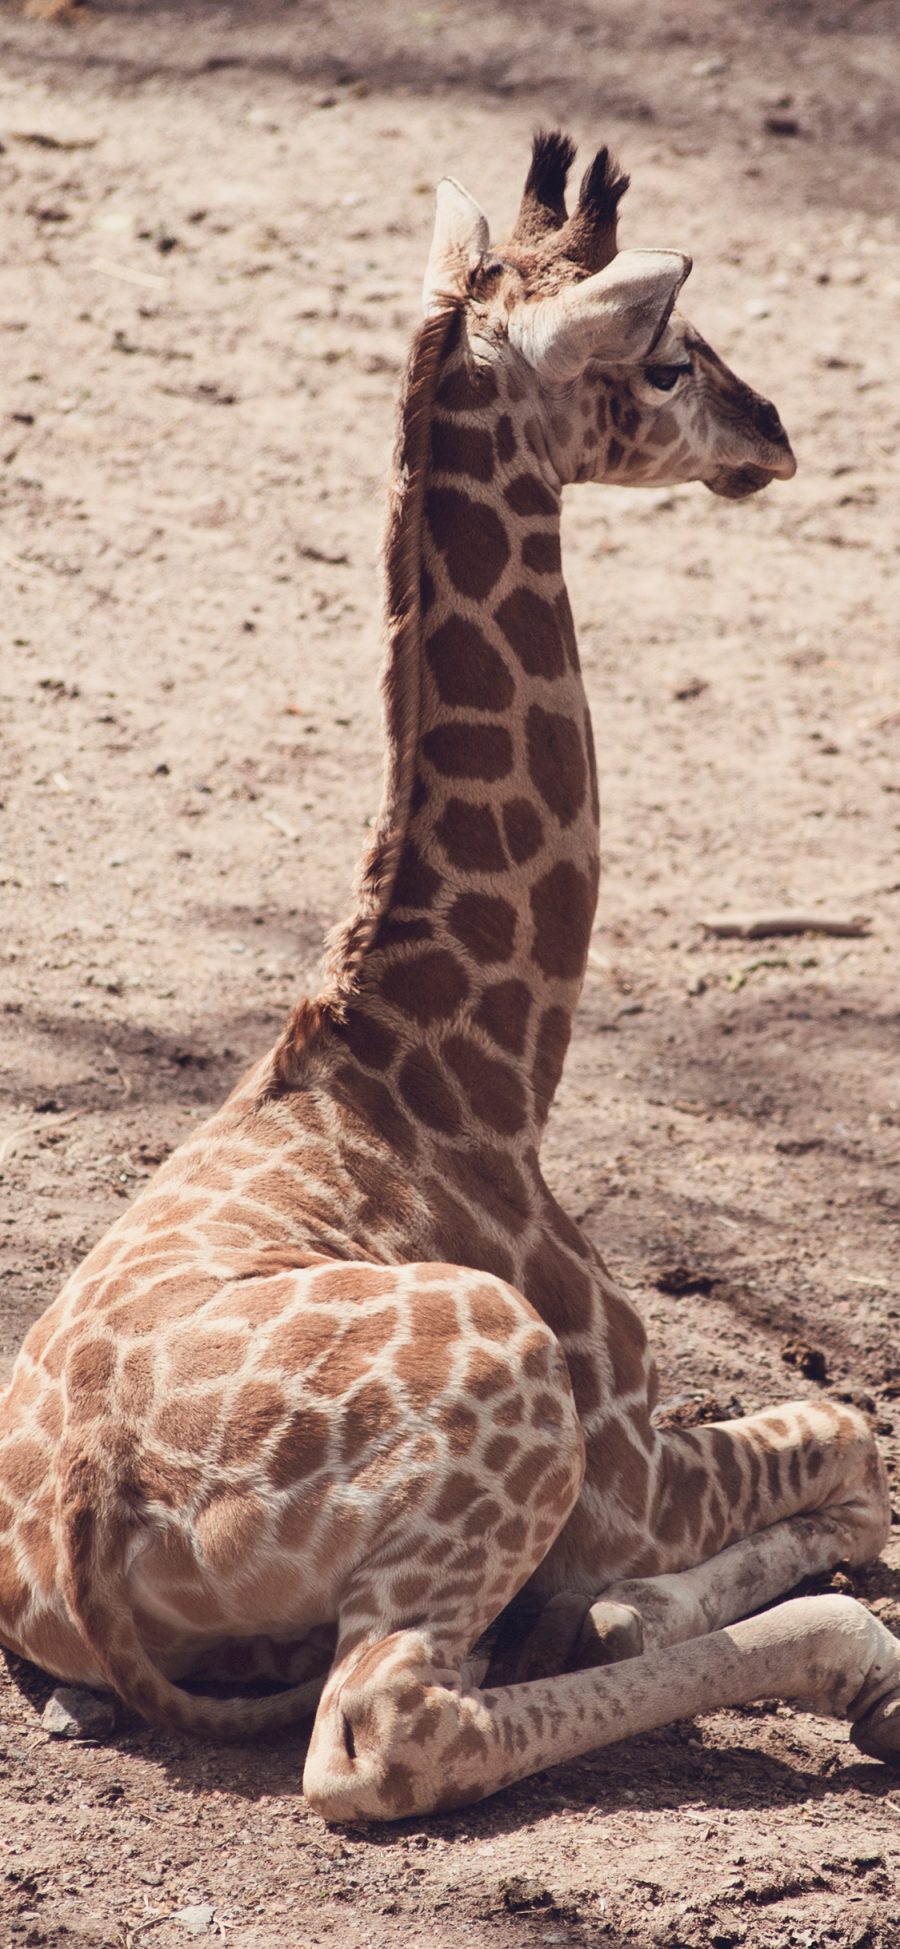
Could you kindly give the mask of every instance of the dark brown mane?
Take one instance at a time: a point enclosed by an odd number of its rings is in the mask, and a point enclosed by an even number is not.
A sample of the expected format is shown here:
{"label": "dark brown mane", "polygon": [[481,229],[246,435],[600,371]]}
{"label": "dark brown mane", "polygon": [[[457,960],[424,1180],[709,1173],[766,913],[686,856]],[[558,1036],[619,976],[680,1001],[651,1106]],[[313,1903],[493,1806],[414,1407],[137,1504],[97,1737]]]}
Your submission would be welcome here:
{"label": "dark brown mane", "polygon": [[424,489],[429,453],[429,434],[435,390],[449,334],[459,312],[458,302],[425,319],[414,339],[400,399],[398,431],[394,452],[385,550],[385,606],[387,647],[382,676],[387,754],[381,805],[375,830],[361,864],[354,910],[332,933],[324,984],[316,1000],[303,999],[289,1018],[273,1056],[272,1086],[276,1091],[292,1087],[299,1059],[321,1027],[341,1020],[356,989],[362,965],[389,903],[407,830],[420,714],[420,558]]}

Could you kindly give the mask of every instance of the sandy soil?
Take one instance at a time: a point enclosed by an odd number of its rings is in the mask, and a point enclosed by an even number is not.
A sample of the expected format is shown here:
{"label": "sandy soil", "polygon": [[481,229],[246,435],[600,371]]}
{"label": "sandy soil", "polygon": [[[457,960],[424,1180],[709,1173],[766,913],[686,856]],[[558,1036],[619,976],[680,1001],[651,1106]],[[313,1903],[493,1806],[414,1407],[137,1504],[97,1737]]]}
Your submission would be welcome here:
{"label": "sandy soil", "polygon": [[[293,996],[313,979],[323,929],[340,913],[379,781],[377,548],[394,395],[428,245],[433,183],[445,169],[461,175],[501,225],[514,212],[532,125],[560,118],[588,143],[611,140],[633,172],[624,241],[681,245],[696,257],[687,310],[729,361],[778,402],[802,463],[796,481],[740,507],[703,494],[578,492],[568,512],[567,561],[605,784],[605,876],[593,965],[548,1148],[554,1182],[641,1299],[675,1409],[751,1407],[820,1385],[784,1363],[787,1340],[824,1354],[829,1388],[869,1399],[895,1469],[900,1408],[898,954],[900,943],[900,703],[891,651],[892,473],[899,409],[890,389],[900,277],[890,202],[891,48],[887,0],[616,5],[614,0],[509,3],[183,6],[108,2],[54,26],[2,7],[0,324],[4,380],[2,1018],[9,1087],[3,1131],[0,1354],[5,1362],[69,1269],[143,1179],[270,1038]],[[39,1726],[49,1683],[12,1659],[0,1682],[0,1944],[90,1949],[143,1941],[174,1949],[196,1928],[245,1949],[404,1944],[897,1949],[900,1783],[858,1757],[831,1726],[781,1706],[719,1714],[534,1781],[473,1812],[382,1832],[330,1833],[303,1808],[296,1738],[241,1752],[196,1747],[129,1722],[99,1746],[52,1744]],[[865,937],[716,942],[698,924],[716,911],[789,907],[871,917]],[[900,1631],[900,1546],[857,1587]]]}

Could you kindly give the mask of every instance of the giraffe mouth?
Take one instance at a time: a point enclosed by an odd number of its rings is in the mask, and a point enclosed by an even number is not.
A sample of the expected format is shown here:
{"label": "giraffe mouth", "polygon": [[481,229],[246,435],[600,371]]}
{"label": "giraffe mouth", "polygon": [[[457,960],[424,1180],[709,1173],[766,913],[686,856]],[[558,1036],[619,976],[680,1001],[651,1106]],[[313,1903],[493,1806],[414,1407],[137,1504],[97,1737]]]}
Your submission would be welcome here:
{"label": "giraffe mouth", "polygon": [[776,476],[773,472],[761,466],[749,464],[739,468],[722,469],[703,483],[713,493],[722,497],[737,500],[745,499],[767,486]]}

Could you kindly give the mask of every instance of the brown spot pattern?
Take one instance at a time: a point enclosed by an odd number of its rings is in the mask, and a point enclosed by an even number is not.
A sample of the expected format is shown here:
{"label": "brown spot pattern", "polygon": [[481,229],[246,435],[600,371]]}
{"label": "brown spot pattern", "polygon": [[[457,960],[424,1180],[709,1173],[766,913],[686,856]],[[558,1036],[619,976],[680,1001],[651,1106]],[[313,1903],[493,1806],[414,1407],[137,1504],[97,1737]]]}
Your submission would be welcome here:
{"label": "brown spot pattern", "polygon": [[520,474],[508,483],[505,489],[505,498],[512,511],[521,516],[555,515],[558,511],[557,499],[542,481],[532,474]]}
{"label": "brown spot pattern", "polygon": [[430,908],[440,883],[438,874],[423,858],[413,841],[408,840],[402,852],[394,883],[392,903],[396,906],[424,909]]}
{"label": "brown spot pattern", "polygon": [[559,535],[554,531],[536,531],[526,535],[522,543],[522,559],[524,566],[539,574],[561,574],[561,556]]}
{"label": "brown spot pattern", "polygon": [[396,1418],[396,1408],[392,1395],[381,1381],[371,1380],[366,1382],[353,1393],[343,1420],[340,1443],[340,1459],[345,1464],[352,1463],[369,1443],[391,1427]]}
{"label": "brown spot pattern", "polygon": [[532,888],[530,897],[534,924],[532,954],[539,967],[547,976],[570,980],[579,978],[583,971],[594,911],[595,893],[591,881],[570,861],[559,861]]}
{"label": "brown spot pattern", "polygon": [[639,426],[641,415],[639,410],[629,395],[614,391],[611,397],[610,405],[613,422],[619,432],[621,432],[626,440],[632,440]]}
{"label": "brown spot pattern", "polygon": [[474,1349],[469,1356],[465,1380],[466,1388],[479,1400],[486,1400],[510,1387],[512,1383],[512,1374],[507,1362],[495,1353],[479,1347]]}
{"label": "brown spot pattern", "polygon": [[566,654],[555,609],[551,604],[528,588],[519,586],[500,604],[496,612],[496,619],[527,674],[551,680],[563,674],[566,666]]}
{"label": "brown spot pattern", "polygon": [[541,1016],[536,1038],[532,1078],[537,1114],[543,1120],[548,1113],[561,1077],[571,1032],[571,1021],[568,1011],[558,1005],[546,1009]]}
{"label": "brown spot pattern", "polygon": [[617,1391],[621,1393],[639,1391],[642,1387],[646,1362],[647,1342],[646,1332],[638,1314],[624,1298],[610,1289],[604,1296],[613,1379]]}
{"label": "brown spot pattern", "polygon": [[493,403],[497,396],[497,381],[490,366],[460,363],[443,375],[435,397],[439,406],[452,412],[475,411]]}
{"label": "brown spot pattern", "polygon": [[472,1203],[479,1206],[508,1231],[518,1233],[529,1212],[528,1194],[523,1180],[505,1151],[482,1145],[468,1146],[464,1151],[449,1151],[442,1161],[450,1178]]}
{"label": "brown spot pattern", "polygon": [[390,1067],[397,1050],[397,1037],[388,1026],[358,1005],[349,1012],[345,1021],[337,1026],[336,1032],[347,1045],[356,1059],[367,1067],[382,1071]]}
{"label": "brown spot pattern", "polygon": [[494,451],[490,432],[480,427],[459,425],[445,420],[435,419],[432,426],[432,464],[437,471],[468,476],[485,483],[491,481],[494,471]]}
{"label": "brown spot pattern", "polygon": [[[175,1390],[187,1384],[225,1377],[234,1373],[243,1358],[245,1346],[243,1335],[198,1329],[179,1334],[169,1345],[169,1380]],[[123,1407],[137,1416],[146,1411],[154,1392],[153,1354],[151,1348],[138,1348],[128,1354],[123,1366],[121,1395]]]}
{"label": "brown spot pattern", "polygon": [[289,1489],[324,1466],[327,1455],[328,1418],[315,1407],[296,1407],[279,1439],[269,1462],[269,1477],[277,1489]]}
{"label": "brown spot pattern", "polygon": [[564,1328],[570,1332],[585,1332],[590,1325],[593,1311],[591,1281],[583,1268],[549,1237],[543,1239],[526,1260],[523,1289],[531,1304],[557,1333]]}
{"label": "brown spot pattern", "polygon": [[29,1600],[30,1594],[28,1587],[19,1572],[17,1554],[11,1546],[4,1544],[0,1546],[0,1611],[10,1627],[14,1626]]}
{"label": "brown spot pattern", "polygon": [[462,1036],[454,1036],[446,1039],[442,1045],[442,1054],[458,1079],[476,1116],[499,1134],[512,1135],[524,1125],[527,1113],[526,1093],[516,1070],[502,1060],[488,1056],[473,1042]]}
{"label": "brown spot pattern", "polygon": [[564,587],[554,598],[554,609],[567,660],[572,669],[578,673],[580,666],[577,642],[572,614],[567,592]]}
{"label": "brown spot pattern", "polygon": [[481,1484],[474,1475],[468,1475],[465,1470],[455,1470],[448,1475],[432,1511],[432,1520],[441,1524],[455,1523],[481,1494]]}
{"label": "brown spot pattern", "polygon": [[417,1142],[414,1130],[399,1108],[391,1091],[378,1078],[361,1075],[356,1067],[349,1064],[340,1067],[336,1073],[335,1081],[341,1094],[337,1098],[357,1114],[363,1126],[368,1125],[383,1137],[390,1146],[409,1161],[415,1156]]}
{"label": "brown spot pattern", "polygon": [[424,1345],[415,1341],[402,1344],[396,1351],[393,1364],[396,1377],[404,1386],[411,1405],[419,1409],[426,1407],[442,1392],[449,1378],[450,1370],[446,1341],[437,1341]]}
{"label": "brown spot pattern", "polygon": [[69,1422],[79,1423],[96,1418],[105,1409],[107,1389],[114,1370],[116,1357],[114,1346],[107,1341],[95,1340],[75,1345],[66,1364],[65,1381]]}
{"label": "brown spot pattern", "polygon": [[398,918],[393,911],[389,911],[381,920],[378,930],[376,944],[380,948],[404,945],[414,941],[419,942],[433,938],[434,930],[430,921],[420,916],[403,920]]}
{"label": "brown spot pattern", "polygon": [[515,694],[514,678],[499,651],[491,644],[475,624],[457,615],[452,615],[426,639],[425,654],[442,701],[455,708],[471,708],[498,713],[507,711]]}
{"label": "brown spot pattern", "polygon": [[442,1249],[453,1255],[458,1262],[465,1260],[468,1264],[512,1282],[514,1275],[514,1264],[510,1252],[488,1233],[482,1233],[474,1222],[471,1210],[449,1191],[445,1183],[434,1175],[426,1179],[423,1188],[427,1196]]}
{"label": "brown spot pattern", "polygon": [[381,990],[386,1000],[393,1003],[403,1014],[424,1025],[451,1017],[467,997],[469,986],[465,972],[456,958],[446,949],[435,948],[393,964],[385,970],[381,980]]}
{"label": "brown spot pattern", "polygon": [[482,994],[474,1019],[498,1045],[513,1054],[521,1054],[524,1048],[528,1022],[532,1006],[532,998],[526,983],[517,977],[486,985]]}
{"label": "brown spot pattern", "polygon": [[523,863],[536,854],[543,844],[543,826],[539,815],[530,801],[523,798],[515,798],[504,803],[502,815],[507,844],[515,862]]}
{"label": "brown spot pattern", "polygon": [[265,1381],[248,1381],[238,1392],[225,1431],[220,1450],[220,1460],[224,1466],[242,1464],[254,1458],[285,1415],[286,1405],[281,1389]]}
{"label": "brown spot pattern", "polygon": [[572,823],[584,802],[587,788],[587,769],[579,728],[570,718],[559,713],[545,711],[537,704],[529,708],[526,725],[526,742],[529,773],[542,798],[564,827]]}
{"label": "brown spot pattern", "polygon": [[462,894],[455,900],[448,913],[448,922],[456,937],[481,966],[508,960],[513,950],[516,928],[516,913],[514,907],[501,897],[473,891]]}
{"label": "brown spot pattern", "polygon": [[589,1355],[567,1350],[566,1357],[574,1399],[579,1418],[583,1418],[597,1409],[601,1402],[599,1379],[595,1362]]}
{"label": "brown spot pattern", "polygon": [[6,1443],[0,1451],[0,1479],[6,1486],[17,1503],[30,1499],[47,1479],[51,1464],[49,1452],[35,1442],[22,1439]]}
{"label": "brown spot pattern", "polygon": [[[521,1308],[491,1287],[481,1287],[469,1296],[470,1317],[475,1330],[484,1337],[504,1342],[514,1333],[521,1320]],[[509,1444],[510,1437],[504,1437],[503,1441]],[[496,1152],[497,1158],[503,1154]]]}
{"label": "brown spot pattern", "polygon": [[495,431],[497,454],[501,464],[506,465],[515,455],[517,444],[515,431],[511,418],[506,414],[502,414],[498,420]]}
{"label": "brown spot pattern", "polygon": [[491,782],[508,775],[512,768],[513,760],[512,744],[509,733],[504,726],[484,725],[475,722],[461,721],[438,726],[427,732],[422,742],[424,755],[441,775],[482,779]]}
{"label": "brown spot pattern", "polygon": [[509,559],[509,544],[505,529],[494,509],[487,504],[474,501],[456,488],[431,487],[426,496],[426,515],[434,543],[444,556],[449,577],[455,587],[475,600],[484,599],[496,585]]}
{"label": "brown spot pattern", "polygon": [[310,1390],[332,1400],[339,1400],[353,1384],[367,1376],[373,1360],[393,1336],[396,1325],[396,1314],[393,1308],[385,1308],[376,1314],[366,1316],[354,1322],[353,1329],[341,1338],[309,1373],[307,1383]]}
{"label": "brown spot pattern", "polygon": [[467,872],[496,872],[506,870],[507,860],[496,819],[489,805],[450,797],[434,831],[451,864]]}
{"label": "brown spot pattern", "polygon": [[398,1073],[397,1082],[401,1096],[415,1116],[431,1128],[445,1134],[457,1134],[461,1124],[460,1109],[456,1098],[428,1050],[423,1047],[408,1055]]}
{"label": "brown spot pattern", "polygon": [[205,1393],[173,1398],[161,1408],[153,1425],[154,1436],[162,1442],[187,1454],[195,1454],[206,1446],[216,1428],[222,1404],[221,1394]]}
{"label": "brown spot pattern", "polygon": [[523,1549],[527,1540],[526,1524],[521,1516],[515,1516],[508,1519],[498,1527],[496,1534],[496,1542],[501,1549],[513,1555],[519,1554]]}
{"label": "brown spot pattern", "polygon": [[545,1445],[538,1447],[532,1445],[512,1467],[505,1478],[505,1487],[507,1494],[514,1504],[530,1503],[540,1480],[554,1460],[555,1450]]}
{"label": "brown spot pattern", "polygon": [[502,1473],[517,1451],[518,1441],[510,1435],[496,1435],[488,1443],[483,1452],[483,1464],[493,1473]]}
{"label": "brown spot pattern", "polygon": [[584,734],[589,776],[591,811],[595,823],[599,821],[600,813],[599,787],[595,747],[590,712],[586,708],[584,719]]}

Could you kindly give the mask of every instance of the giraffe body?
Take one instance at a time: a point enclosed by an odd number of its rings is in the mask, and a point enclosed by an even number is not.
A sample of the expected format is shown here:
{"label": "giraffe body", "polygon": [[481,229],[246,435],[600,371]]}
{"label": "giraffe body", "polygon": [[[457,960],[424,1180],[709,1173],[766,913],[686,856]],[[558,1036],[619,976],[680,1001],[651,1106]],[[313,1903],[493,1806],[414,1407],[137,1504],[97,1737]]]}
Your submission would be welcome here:
{"label": "giraffe body", "polygon": [[[329,1817],[389,1816],[472,1800],[532,1770],[692,1709],[777,1691],[851,1714],[864,1749],[889,1756],[900,1748],[900,1646],[859,1606],[808,1599],[738,1622],[815,1570],[878,1553],[889,1519],[884,1473],[864,1418],[832,1403],[795,1403],[729,1424],[664,1434],[654,1426],[655,1371],[636,1312],[543,1182],[538,1153],[584,971],[599,873],[593,744],[558,546],[561,485],[586,478],[644,484],[696,478],[737,499],[795,466],[775,409],[735,378],[672,307],[690,264],[677,252],[616,252],[615,214],[624,184],[601,151],[568,218],[563,195],[570,145],[538,137],[516,232],[495,258],[482,214],[456,185],[442,184],[421,329],[406,378],[388,544],[387,773],[384,804],[351,919],[336,937],[324,986],[213,1118],[170,1159],[27,1335],[0,1413],[0,1641],[61,1677],[110,1686],[152,1720],[230,1734],[291,1722],[317,1706],[305,1788]],[[288,1689],[266,1698],[199,1698],[178,1680],[222,1673],[274,1673]]]}

